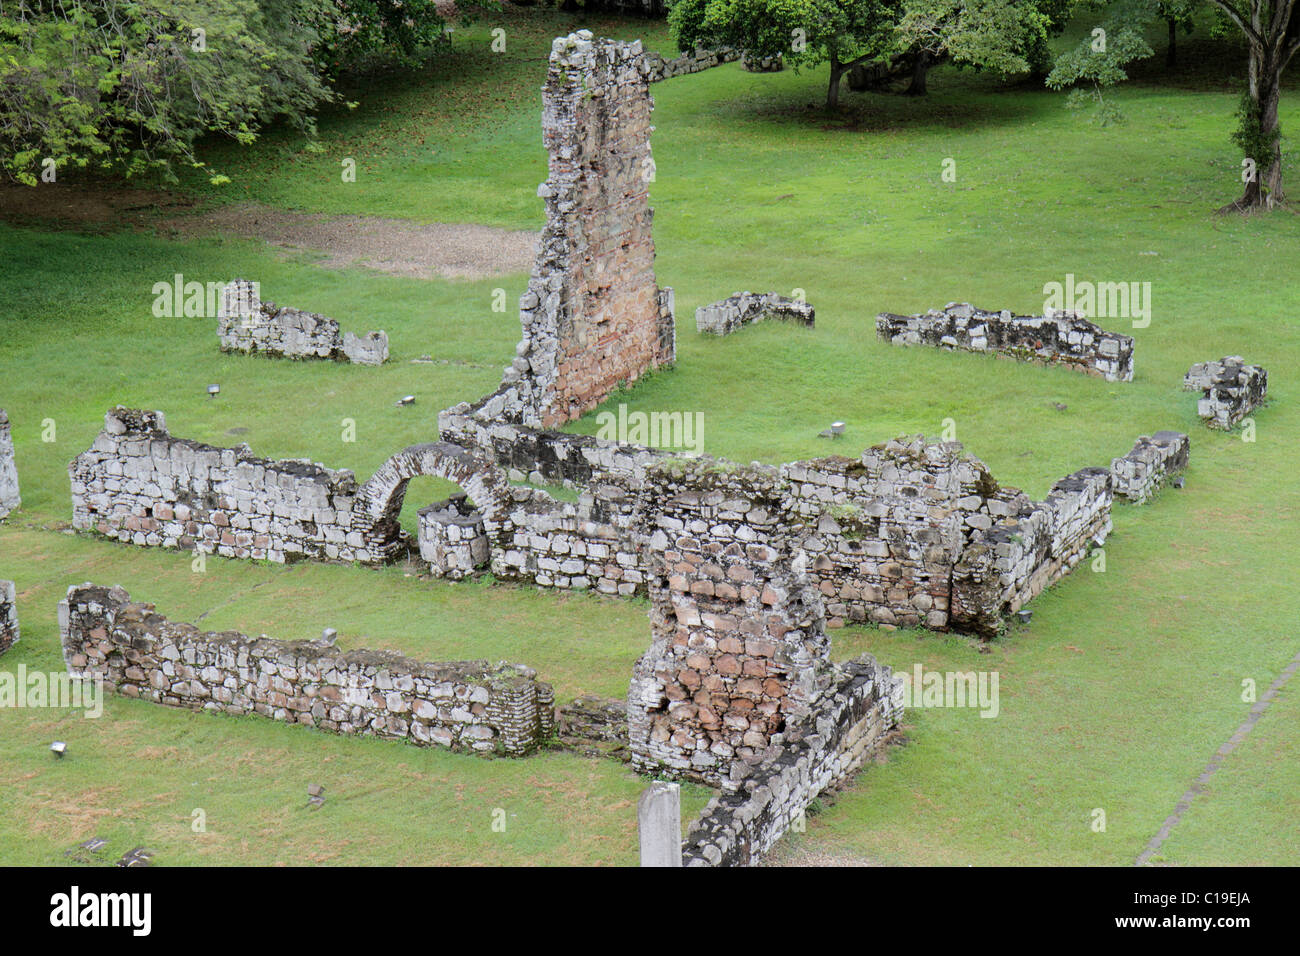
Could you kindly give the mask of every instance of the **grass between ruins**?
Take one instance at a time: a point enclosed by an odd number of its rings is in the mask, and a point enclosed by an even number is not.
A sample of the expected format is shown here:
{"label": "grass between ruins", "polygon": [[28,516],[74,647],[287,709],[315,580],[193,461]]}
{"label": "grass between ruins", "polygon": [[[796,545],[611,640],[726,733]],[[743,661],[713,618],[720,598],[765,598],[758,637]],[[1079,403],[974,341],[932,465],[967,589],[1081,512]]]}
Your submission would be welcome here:
{"label": "grass between ruins", "polygon": [[[892,863],[1130,863],[1251,705],[1241,700],[1243,678],[1264,689],[1297,651],[1300,486],[1294,479],[1300,346],[1288,305],[1300,226],[1290,213],[1243,220],[1210,215],[1237,192],[1239,163],[1229,141],[1236,63],[1116,91],[1128,123],[1103,129],[1068,113],[1058,95],[949,69],[936,72],[928,99],[846,94],[850,109],[832,118],[820,110],[823,74],[748,75],[735,64],[656,86],[654,201],[659,282],[677,288],[678,364],[609,399],[642,411],[704,411],[707,453],[773,462],[861,448],[900,433],[940,434],[944,418],[1000,480],[1040,497],[1057,477],[1127,452],[1138,435],[1172,427],[1193,436],[1187,486],[1140,508],[1118,505],[1104,574],[1082,567],[1033,603],[1034,617],[980,654],[965,638],[849,627],[833,632],[838,656],[870,651],[893,667],[1000,672],[1001,716],[988,721],[975,710],[911,710],[908,740],[789,839],[791,849]],[[524,275],[457,283],[323,269],[243,239],[172,240],[144,232],[83,233],[0,225],[0,403],[12,417],[24,504],[0,530],[0,577],[17,579],[23,637],[2,666],[60,669],[54,605],[70,583],[119,583],[172,619],[293,639],[338,627],[344,646],[390,647],[424,659],[501,658],[532,664],[564,700],[583,692],[619,695],[649,635],[645,603],[407,577],[412,569],[266,565],[212,559],[195,575],[189,557],[68,535],[67,461],[89,444],[113,403],[165,410],[173,434],[351,469],[363,480],[396,449],[433,438],[436,410],[493,390],[519,336],[514,306]],[[378,862],[633,863],[635,800],[644,782],[618,765],[561,754],[499,762],[111,699],[100,721],[53,711],[0,711],[0,845],[6,862],[53,863],[74,843],[99,834],[120,852],[145,843],[166,863]],[[539,93],[550,38],[583,24],[559,14],[509,14],[507,54],[487,53],[488,22],[457,38],[458,55],[431,70],[353,93],[362,107],[325,118],[319,156],[285,133],[246,151],[216,149],[212,160],[234,180],[222,193],[191,183],[184,192],[203,201],[250,200],[284,208],[538,229],[542,223]],[[1079,279],[1153,282],[1154,320],[1136,336],[1136,381],[1114,385],[1062,370],[885,345],[873,338],[877,311],[916,312],[954,300],[1038,312],[1045,281]],[[1289,807],[1300,782],[1296,687],[1289,687],[1197,799],[1160,854],[1169,863],[1295,863],[1300,827]],[[267,299],[334,315],[348,330],[387,329],[394,361],[380,369],[219,355],[213,319],[153,318],[151,285],[178,272],[201,281],[257,276]],[[1203,429],[1180,377],[1192,362],[1238,353],[1270,370],[1272,404],[1257,414],[1257,442]],[[788,293],[799,286],[817,308],[817,329],[762,324],[721,340],[694,333],[693,308],[743,289]],[[597,20],[594,31],[669,46],[661,23]],[[415,480],[404,517],[450,489],[432,479]],[[307,783],[326,785],[326,807],[305,810]],[[358,183],[339,182],[339,159],[358,158]],[[45,748],[55,737],[70,742],[70,758],[54,763]],[[816,438],[832,419],[849,423],[842,441]],[[1300,125],[1295,96],[1286,96],[1282,128]],[[698,813],[708,791],[690,787],[684,813]],[[190,832],[194,809],[207,810],[207,834]],[[957,182],[939,180],[946,157],[956,159]],[[506,289],[507,312],[491,311],[494,288]],[[507,810],[506,833],[491,830],[493,809]],[[343,418],[356,420],[356,443],[342,442]],[[1106,832],[1090,829],[1095,808],[1106,811]],[[54,419],[56,441],[42,442],[43,420]],[[594,414],[572,428],[594,434]]]}

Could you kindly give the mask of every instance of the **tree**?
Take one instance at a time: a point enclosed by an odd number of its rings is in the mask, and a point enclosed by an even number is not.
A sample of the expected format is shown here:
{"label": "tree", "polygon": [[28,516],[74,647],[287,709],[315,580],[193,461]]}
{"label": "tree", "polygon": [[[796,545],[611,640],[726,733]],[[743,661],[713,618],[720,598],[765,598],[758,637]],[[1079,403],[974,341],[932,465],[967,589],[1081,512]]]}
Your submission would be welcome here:
{"label": "tree", "polygon": [[826,102],[829,108],[837,107],[841,78],[854,66],[881,57],[889,47],[902,0],[675,0],[669,10],[669,24],[680,48],[728,46],[741,49],[758,58],[782,56],[797,69],[827,62],[831,68]]}
{"label": "tree", "polygon": [[1177,34],[1180,29],[1189,34],[1194,30],[1196,8],[1203,6],[1203,0],[1162,0],[1158,5],[1158,15],[1166,22],[1168,33],[1168,42],[1166,56],[1166,65],[1170,70],[1177,66]]}
{"label": "tree", "polygon": [[[194,148],[201,136],[215,133],[249,144],[270,121],[285,120],[312,136],[316,108],[336,98],[329,81],[339,71],[375,53],[410,58],[442,38],[442,22],[431,0],[0,0],[0,169],[11,178],[34,186],[49,168],[90,167],[132,176],[150,169],[174,180],[177,162],[202,167]],[[461,0],[463,8],[491,0]]]}
{"label": "tree", "polygon": [[934,65],[946,61],[992,69],[1005,75],[1027,72],[1031,69],[1030,54],[1055,26],[1050,3],[1021,0],[907,0],[897,31],[897,41],[912,61],[912,81],[907,91],[911,95],[923,95],[927,91],[926,75]]}
{"label": "tree", "polygon": [[[1283,201],[1281,134],[1278,112],[1282,77],[1300,46],[1300,16],[1295,16],[1296,0],[1204,0],[1231,28],[1245,38],[1248,51],[1247,87],[1238,110],[1238,126],[1231,139],[1243,152],[1245,188],[1241,197],[1222,211],[1269,209]],[[1153,0],[1122,0],[1113,7],[1101,28],[1105,41],[1099,49],[1094,41],[1084,40],[1079,47],[1062,56],[1048,79],[1048,85],[1058,89],[1083,81],[1091,81],[1096,89],[1127,79],[1125,64],[1154,54],[1142,35],[1157,18],[1168,18],[1168,11],[1176,9],[1175,17],[1191,18],[1195,3],[1174,5]]]}
{"label": "tree", "polygon": [[1074,0],[676,0],[670,8],[669,21],[679,46],[733,46],[758,56],[782,56],[796,68],[830,64],[827,107],[837,106],[841,78],[855,68],[869,63],[876,82],[910,72],[909,94],[924,94],[929,70],[937,63],[949,62],[991,69],[1007,74],[1030,70],[1031,52],[1043,47],[1049,30],[1056,28],[1055,9],[1070,5]]}

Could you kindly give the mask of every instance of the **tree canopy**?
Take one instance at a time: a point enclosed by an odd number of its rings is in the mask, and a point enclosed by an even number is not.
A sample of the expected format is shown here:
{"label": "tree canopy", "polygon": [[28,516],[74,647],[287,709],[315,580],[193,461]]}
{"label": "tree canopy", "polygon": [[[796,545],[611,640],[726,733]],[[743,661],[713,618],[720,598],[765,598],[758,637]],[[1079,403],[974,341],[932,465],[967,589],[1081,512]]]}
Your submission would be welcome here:
{"label": "tree canopy", "polygon": [[35,184],[44,168],[91,167],[134,175],[151,169],[173,177],[176,162],[201,166],[194,153],[196,139],[211,132],[249,143],[265,124],[281,118],[310,133],[316,108],[336,97],[330,82],[339,72],[376,54],[410,57],[440,41],[444,25],[431,0],[0,0],[0,170],[20,182]]}

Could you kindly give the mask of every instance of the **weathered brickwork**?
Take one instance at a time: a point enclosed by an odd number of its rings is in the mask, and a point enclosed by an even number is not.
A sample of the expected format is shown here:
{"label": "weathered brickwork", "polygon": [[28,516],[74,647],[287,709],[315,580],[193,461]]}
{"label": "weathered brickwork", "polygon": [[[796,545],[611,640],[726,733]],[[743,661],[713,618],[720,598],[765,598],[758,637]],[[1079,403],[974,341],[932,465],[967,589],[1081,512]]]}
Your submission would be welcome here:
{"label": "weathered brickwork", "polygon": [[538,188],[548,214],[528,288],[519,301],[523,336],[500,390],[502,418],[540,428],[563,424],[596,407],[613,389],[674,358],[675,338],[671,289],[659,289],[654,274],[655,255],[648,187],[653,169],[650,147],[652,99],[649,93],[649,67],[640,44],[593,38],[587,30],[554,40],[543,97],[543,131],[549,157],[549,179]]}
{"label": "weathered brickwork", "polygon": [[14,582],[6,580],[0,580],[0,655],[6,651],[18,641],[20,636],[16,604],[16,590]]}
{"label": "weathered brickwork", "polygon": [[836,686],[819,701],[813,713],[786,728],[781,745],[771,748],[736,791],[716,794],[686,832],[683,848],[683,866],[742,866],[757,863],[820,794],[847,784],[868,758],[879,752],[903,714],[903,682],[867,654],[838,668]]}
{"label": "weathered brickwork", "polygon": [[341,332],[338,321],[322,315],[261,301],[257,284],[244,280],[234,280],[223,289],[218,318],[218,332],[222,351],[266,354],[271,356],[346,360],[355,364],[380,365],[388,359],[388,341],[385,331],[370,332],[363,336]]}
{"label": "weathered brickwork", "polygon": [[1014,316],[1008,311],[983,311],[965,303],[951,303],[942,310],[909,316],[881,313],[877,318],[877,337],[894,344],[921,345],[957,350],[995,353],[1019,360],[1050,365],[1064,365],[1110,381],[1127,382],[1133,378],[1133,337],[1105,331],[1073,312],[1058,312],[1048,316]]}
{"label": "weathered brickwork", "polygon": [[815,310],[806,302],[785,297],[773,292],[758,294],[747,292],[739,292],[728,298],[696,309],[696,331],[720,335],[727,335],[744,325],[766,319],[777,319],[813,327],[815,322]]}
{"label": "weathered brickwork", "polygon": [[346,652],[315,641],[285,642],[231,632],[201,632],[190,624],[169,622],[149,604],[133,603],[125,590],[87,585],[71,587],[59,610],[64,660],[70,674],[85,679],[101,679],[116,693],[169,705],[240,715],[251,713],[343,734],[367,734],[468,751],[519,756],[531,753],[554,733],[553,691],[525,666],[484,662],[420,663],[391,652],[359,650]]}
{"label": "weathered brickwork", "polygon": [[1113,491],[1117,497],[1123,497],[1136,504],[1144,503],[1152,497],[1170,477],[1186,469],[1189,460],[1190,440],[1186,434],[1170,431],[1161,431],[1152,436],[1141,436],[1126,457],[1113,459],[1110,472]]}
{"label": "weathered brickwork", "polygon": [[9,419],[4,409],[0,409],[0,522],[21,505],[19,485]]}
{"label": "weathered brickwork", "polygon": [[1264,402],[1267,391],[1267,372],[1260,366],[1246,365],[1240,356],[1232,356],[1216,361],[1194,364],[1184,378],[1184,389],[1201,391],[1202,395],[1198,402],[1198,414],[1208,427],[1224,430],[1231,429]]}
{"label": "weathered brickwork", "polygon": [[771,468],[713,470],[713,463],[699,462],[653,472],[649,491],[651,539],[649,545],[652,645],[635,666],[629,696],[629,731],[635,767],[694,777],[717,785],[734,786],[733,767],[758,760],[789,720],[805,715],[830,680],[829,642],[824,629],[824,609],[804,567],[793,563],[782,521],[780,476]]}

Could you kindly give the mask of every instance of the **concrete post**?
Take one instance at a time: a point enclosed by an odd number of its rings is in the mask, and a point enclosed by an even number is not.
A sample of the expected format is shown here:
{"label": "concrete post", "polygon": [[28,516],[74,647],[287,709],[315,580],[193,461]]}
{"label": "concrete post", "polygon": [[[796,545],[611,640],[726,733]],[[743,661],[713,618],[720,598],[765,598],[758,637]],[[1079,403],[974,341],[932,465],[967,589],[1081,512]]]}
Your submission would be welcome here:
{"label": "concrete post", "polygon": [[681,867],[680,785],[676,783],[654,782],[644,791],[638,801],[638,819],[640,843],[640,866],[645,867]]}

